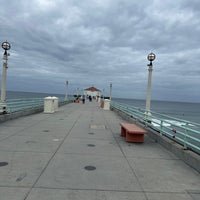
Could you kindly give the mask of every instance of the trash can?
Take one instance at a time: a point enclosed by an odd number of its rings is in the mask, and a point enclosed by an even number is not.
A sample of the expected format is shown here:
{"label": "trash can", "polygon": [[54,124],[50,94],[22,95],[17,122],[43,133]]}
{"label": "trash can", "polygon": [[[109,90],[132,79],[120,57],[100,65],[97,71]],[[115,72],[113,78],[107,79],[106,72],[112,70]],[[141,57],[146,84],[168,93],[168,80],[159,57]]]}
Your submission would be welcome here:
{"label": "trash can", "polygon": [[109,99],[105,99],[104,102],[104,108],[102,109],[106,110],[110,110],[110,100]]}
{"label": "trash can", "polygon": [[54,101],[53,103],[54,99],[53,101],[52,97],[48,96],[50,97],[45,97],[44,100],[44,113],[54,113],[55,112],[54,105]]}
{"label": "trash can", "polygon": [[58,106],[59,99],[58,98],[54,96],[53,98],[52,96],[54,107],[54,111],[58,111],[59,104]]}

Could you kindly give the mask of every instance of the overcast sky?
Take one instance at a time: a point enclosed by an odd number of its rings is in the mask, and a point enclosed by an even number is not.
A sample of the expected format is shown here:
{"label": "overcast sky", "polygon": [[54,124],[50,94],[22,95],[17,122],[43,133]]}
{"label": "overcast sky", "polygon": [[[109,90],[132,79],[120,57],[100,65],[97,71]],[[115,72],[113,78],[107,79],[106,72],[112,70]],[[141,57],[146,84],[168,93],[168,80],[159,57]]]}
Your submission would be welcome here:
{"label": "overcast sky", "polygon": [[[194,0],[81,0],[14,0],[10,1],[0,0],[0,39],[1,43],[7,40],[11,45],[9,61],[9,67],[7,73],[7,90],[55,93],[65,93],[67,79],[69,83],[69,92],[74,94],[77,87],[80,91],[92,85],[102,90],[108,95],[110,82],[113,84],[113,96],[140,99],[146,99],[148,72],[148,63],[147,56],[151,51],[157,55],[153,65],[152,90],[152,99],[165,100],[200,102],[200,0]],[[3,56],[3,48],[1,51]]]}

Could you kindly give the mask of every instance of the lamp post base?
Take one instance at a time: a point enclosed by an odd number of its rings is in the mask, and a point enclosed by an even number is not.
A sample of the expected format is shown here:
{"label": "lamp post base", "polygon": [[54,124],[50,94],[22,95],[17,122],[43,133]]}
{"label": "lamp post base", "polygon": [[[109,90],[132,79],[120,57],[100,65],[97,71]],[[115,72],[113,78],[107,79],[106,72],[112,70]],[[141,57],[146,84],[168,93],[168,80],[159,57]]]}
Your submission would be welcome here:
{"label": "lamp post base", "polygon": [[7,112],[7,107],[6,102],[0,100],[0,114],[6,114]]}
{"label": "lamp post base", "polygon": [[152,115],[150,111],[145,111],[144,116],[144,120],[149,123],[151,123],[152,119]]}

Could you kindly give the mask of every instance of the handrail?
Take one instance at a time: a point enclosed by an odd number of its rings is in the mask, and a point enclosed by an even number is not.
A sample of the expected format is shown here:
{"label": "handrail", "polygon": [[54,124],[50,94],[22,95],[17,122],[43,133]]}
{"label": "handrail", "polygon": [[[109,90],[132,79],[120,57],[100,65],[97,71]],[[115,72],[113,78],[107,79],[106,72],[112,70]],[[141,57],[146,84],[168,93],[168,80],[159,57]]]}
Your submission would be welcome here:
{"label": "handrail", "polygon": [[152,114],[151,120],[147,120],[147,118],[145,115],[145,110],[140,108],[121,103],[115,101],[111,101],[111,107],[124,113],[138,121],[158,132],[159,132],[160,135],[165,135],[165,136],[182,145],[184,149],[190,149],[195,152],[199,154],[200,154],[200,124],[180,119],[163,114],[158,113],[151,111],[151,116]]}
{"label": "handrail", "polygon": [[[39,109],[44,107],[44,98],[24,98],[22,99],[10,99],[6,100],[7,108],[7,112],[10,113],[14,113],[14,112],[26,110],[31,109]],[[59,98],[58,100],[59,105],[66,104],[64,103],[70,102],[73,100],[70,98],[66,100],[65,98]]]}

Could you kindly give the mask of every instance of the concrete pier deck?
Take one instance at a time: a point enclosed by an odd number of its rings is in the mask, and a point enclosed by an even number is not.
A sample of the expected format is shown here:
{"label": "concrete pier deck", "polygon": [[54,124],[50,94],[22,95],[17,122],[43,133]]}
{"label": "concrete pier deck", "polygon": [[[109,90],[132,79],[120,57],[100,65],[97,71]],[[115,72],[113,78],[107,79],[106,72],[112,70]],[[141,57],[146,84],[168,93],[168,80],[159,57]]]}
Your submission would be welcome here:
{"label": "concrete pier deck", "polygon": [[120,135],[120,129],[119,122],[125,121],[111,111],[104,111],[97,102],[88,102],[85,104],[77,104],[73,103],[60,107],[58,112],[51,114],[40,113],[5,122],[0,124],[0,163],[5,166],[0,166],[0,200],[126,200],[196,200],[200,200],[200,174],[157,143],[145,135],[145,142],[141,144],[130,143],[126,143]]}

